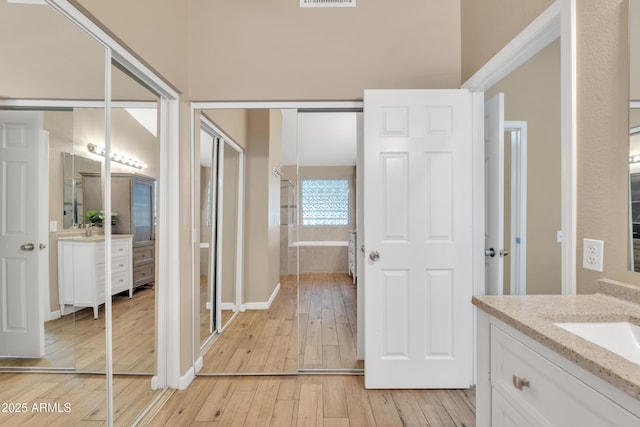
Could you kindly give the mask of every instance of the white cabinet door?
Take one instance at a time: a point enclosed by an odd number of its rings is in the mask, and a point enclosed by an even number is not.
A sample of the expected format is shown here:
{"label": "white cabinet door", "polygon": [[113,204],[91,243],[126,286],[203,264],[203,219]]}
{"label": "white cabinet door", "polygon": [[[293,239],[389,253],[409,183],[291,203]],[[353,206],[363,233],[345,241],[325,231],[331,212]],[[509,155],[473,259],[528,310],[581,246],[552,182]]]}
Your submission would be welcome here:
{"label": "white cabinet door", "polygon": [[445,388],[468,387],[472,381],[472,221],[473,215],[471,94],[465,90],[365,90],[364,105],[364,244],[366,248],[364,275],[365,307],[365,387],[370,388]]}

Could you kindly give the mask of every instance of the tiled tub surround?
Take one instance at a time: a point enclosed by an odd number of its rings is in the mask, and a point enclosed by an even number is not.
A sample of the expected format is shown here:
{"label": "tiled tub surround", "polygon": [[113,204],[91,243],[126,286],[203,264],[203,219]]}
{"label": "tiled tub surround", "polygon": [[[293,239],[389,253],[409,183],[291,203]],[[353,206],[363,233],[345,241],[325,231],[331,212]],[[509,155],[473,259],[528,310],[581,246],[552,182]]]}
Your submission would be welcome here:
{"label": "tiled tub surround", "polygon": [[571,333],[554,324],[562,322],[629,322],[640,326],[640,288],[612,281],[604,280],[599,283],[598,293],[586,295],[477,296],[473,298],[473,304],[482,310],[610,384],[634,398],[640,400],[640,366],[628,360]]}

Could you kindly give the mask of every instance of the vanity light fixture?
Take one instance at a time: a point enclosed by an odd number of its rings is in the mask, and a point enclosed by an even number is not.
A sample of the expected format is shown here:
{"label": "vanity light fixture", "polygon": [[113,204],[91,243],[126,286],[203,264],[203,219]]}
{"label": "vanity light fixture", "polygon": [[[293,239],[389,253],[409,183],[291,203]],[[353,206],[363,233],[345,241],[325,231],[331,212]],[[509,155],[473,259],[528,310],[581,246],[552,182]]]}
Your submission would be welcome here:
{"label": "vanity light fixture", "polygon": [[[111,152],[110,155],[111,160],[124,165],[139,169],[147,168],[148,165],[138,160],[130,158],[126,156]],[[106,151],[103,147],[96,145],[92,143],[88,143],[87,147],[89,151],[97,155],[106,156]]]}

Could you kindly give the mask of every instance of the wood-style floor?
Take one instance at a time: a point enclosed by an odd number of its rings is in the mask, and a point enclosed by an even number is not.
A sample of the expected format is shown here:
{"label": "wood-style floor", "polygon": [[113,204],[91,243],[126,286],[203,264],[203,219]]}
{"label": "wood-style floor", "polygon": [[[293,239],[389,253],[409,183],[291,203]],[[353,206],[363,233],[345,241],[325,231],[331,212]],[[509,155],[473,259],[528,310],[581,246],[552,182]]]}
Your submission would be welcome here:
{"label": "wood-style floor", "polygon": [[204,355],[202,373],[294,373],[301,369],[315,370],[334,369],[363,369],[363,363],[356,358],[357,329],[356,312],[356,287],[347,274],[321,274],[317,275],[285,276],[281,277],[279,293],[268,310],[251,310],[239,314],[222,333]]}
{"label": "wood-style floor", "polygon": [[[105,329],[104,304],[99,309],[99,316],[97,320],[93,318],[93,312],[90,307],[45,323],[45,357],[40,359],[0,358],[0,367],[26,367],[74,369],[79,372],[105,372],[106,367],[105,356]],[[130,373],[155,373],[155,288],[144,286],[136,289],[131,299],[126,295],[117,295],[112,298],[113,360],[113,372]]]}
{"label": "wood-style floor", "polygon": [[227,326],[203,356],[203,367],[200,373],[278,373],[287,372],[294,373],[298,371],[297,308],[297,294],[295,277],[282,278],[279,293],[268,310],[250,310],[239,313]]}
{"label": "wood-style floor", "polygon": [[[0,413],[0,426],[38,427],[71,426],[106,426],[106,384],[105,375],[71,374],[0,373],[0,402],[8,405]],[[114,426],[131,426],[141,413],[158,395],[161,391],[151,391],[151,376],[118,376],[114,377]],[[24,404],[25,412],[16,412],[16,404]]]}
{"label": "wood-style floor", "polygon": [[364,390],[362,376],[316,375],[265,377],[197,377],[187,390],[176,392],[147,424],[153,426],[294,426],[304,427],[325,426],[400,426],[475,427],[475,390]]}
{"label": "wood-style floor", "polygon": [[345,274],[323,274],[319,275],[301,275],[299,281],[300,369],[363,369],[364,365],[362,361],[357,360],[357,303],[356,288],[351,277]]}

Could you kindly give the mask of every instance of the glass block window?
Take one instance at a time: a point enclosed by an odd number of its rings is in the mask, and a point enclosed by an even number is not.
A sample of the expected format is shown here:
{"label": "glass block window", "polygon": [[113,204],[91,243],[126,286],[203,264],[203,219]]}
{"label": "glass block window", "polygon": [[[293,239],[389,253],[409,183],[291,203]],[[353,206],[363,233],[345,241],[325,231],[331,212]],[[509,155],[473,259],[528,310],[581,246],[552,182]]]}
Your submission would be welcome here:
{"label": "glass block window", "polygon": [[301,205],[302,225],[308,226],[321,225],[329,226],[336,225],[349,225],[350,212],[349,193],[350,184],[349,179],[303,179],[301,187]]}

